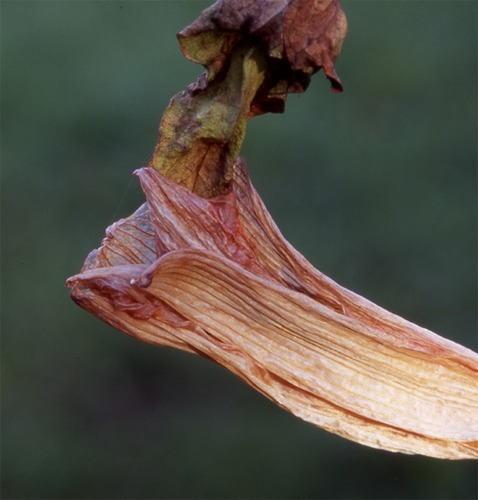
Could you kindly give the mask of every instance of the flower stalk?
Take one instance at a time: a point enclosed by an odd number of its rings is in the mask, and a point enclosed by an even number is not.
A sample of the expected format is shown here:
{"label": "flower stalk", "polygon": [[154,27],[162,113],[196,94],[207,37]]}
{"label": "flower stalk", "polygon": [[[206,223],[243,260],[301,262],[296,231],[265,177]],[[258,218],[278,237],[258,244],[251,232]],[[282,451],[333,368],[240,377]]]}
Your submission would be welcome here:
{"label": "flower stalk", "polygon": [[[337,0],[270,2],[258,13],[254,4],[241,8],[241,0],[217,2],[180,35],[183,50],[210,70],[195,85],[173,98],[160,127],[160,137],[149,166],[137,171],[147,201],[133,215],[110,226],[100,248],[90,253],[80,273],[67,280],[74,301],[114,327],[142,341],[183,350],[213,359],[282,407],[305,420],[344,437],[372,447],[449,459],[478,458],[478,354],[398,317],[346,289],[318,271],[284,239],[250,181],[244,159],[237,158],[248,119],[256,114],[277,109],[289,89],[305,90],[307,76],[322,67],[337,90],[341,86],[333,66],[345,32],[345,21]],[[311,18],[320,19],[324,28],[310,46],[321,45],[320,60],[311,57],[312,48],[297,46],[302,38],[290,30],[306,29]]]}

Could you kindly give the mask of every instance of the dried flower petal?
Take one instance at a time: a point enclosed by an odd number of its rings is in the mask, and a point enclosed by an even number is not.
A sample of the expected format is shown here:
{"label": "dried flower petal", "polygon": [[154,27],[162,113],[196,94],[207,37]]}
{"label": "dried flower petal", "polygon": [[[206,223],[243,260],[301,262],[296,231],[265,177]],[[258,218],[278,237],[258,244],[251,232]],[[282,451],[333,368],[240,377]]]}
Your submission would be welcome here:
{"label": "dried flower petal", "polygon": [[133,215],[110,228],[101,248],[89,257],[82,273],[68,280],[73,299],[111,325],[141,340],[160,345],[171,346],[206,356],[223,365],[275,402],[303,419],[345,437],[373,447],[445,458],[478,458],[478,355],[386,311],[341,287],[317,271],[284,240],[249,181],[244,164],[240,162],[235,166],[232,190],[229,194],[206,200],[167,180],[151,168],[138,171],[148,202]]}
{"label": "dried flower petal", "polygon": [[148,201],[132,215],[109,228],[101,247],[89,255],[81,273],[68,280],[73,300],[111,325],[140,340],[204,355],[226,367],[272,400],[303,419],[345,437],[373,447],[445,458],[478,458],[478,354],[412,324],[341,287],[311,266],[282,236],[250,182],[243,160],[236,161],[249,117],[267,111],[281,111],[287,92],[305,90],[314,71],[323,68],[335,91],[342,88],[334,67],[346,30],[346,21],[338,0],[274,0],[258,3],[248,0],[219,0],[178,36],[185,55],[205,65],[209,72],[172,100],[161,125],[159,141],[148,167],[137,172]]}

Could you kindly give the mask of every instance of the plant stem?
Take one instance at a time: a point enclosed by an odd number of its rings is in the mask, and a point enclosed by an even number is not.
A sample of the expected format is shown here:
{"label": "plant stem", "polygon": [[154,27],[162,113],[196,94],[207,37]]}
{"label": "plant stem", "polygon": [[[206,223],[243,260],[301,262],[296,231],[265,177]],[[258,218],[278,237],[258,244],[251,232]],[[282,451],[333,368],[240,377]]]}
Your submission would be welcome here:
{"label": "plant stem", "polygon": [[196,83],[173,97],[164,115],[159,131],[159,139],[149,164],[167,178],[188,188],[205,199],[227,192],[232,175],[232,168],[239,154],[243,142],[253,100],[265,79],[266,69],[266,60],[260,49],[249,44],[239,44],[234,50],[227,68],[211,82],[206,82],[203,74]]}

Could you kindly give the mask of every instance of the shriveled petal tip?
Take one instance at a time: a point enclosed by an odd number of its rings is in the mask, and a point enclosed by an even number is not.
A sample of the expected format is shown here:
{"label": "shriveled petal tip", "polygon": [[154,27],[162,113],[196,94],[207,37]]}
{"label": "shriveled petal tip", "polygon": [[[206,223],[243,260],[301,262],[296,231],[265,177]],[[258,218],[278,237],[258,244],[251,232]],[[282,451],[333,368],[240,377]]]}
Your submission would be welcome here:
{"label": "shriveled petal tip", "polygon": [[352,440],[377,448],[444,458],[478,458],[478,354],[398,317],[341,287],[315,269],[282,237],[249,180],[245,165],[241,160],[235,167],[231,193],[206,201],[148,168],[137,171],[148,201],[136,213],[109,228],[102,247],[89,257],[82,273],[68,280],[73,299],[83,307],[115,327],[139,339],[159,345],[170,346],[207,356],[226,367],[279,405],[305,420]]}
{"label": "shriveled petal tip", "polygon": [[151,223],[147,204],[143,204],[128,218],[119,220],[106,229],[106,234],[99,249],[91,251],[83,266],[82,271],[87,271],[94,268],[119,266],[123,265],[152,263],[157,257],[157,253],[154,229]]}

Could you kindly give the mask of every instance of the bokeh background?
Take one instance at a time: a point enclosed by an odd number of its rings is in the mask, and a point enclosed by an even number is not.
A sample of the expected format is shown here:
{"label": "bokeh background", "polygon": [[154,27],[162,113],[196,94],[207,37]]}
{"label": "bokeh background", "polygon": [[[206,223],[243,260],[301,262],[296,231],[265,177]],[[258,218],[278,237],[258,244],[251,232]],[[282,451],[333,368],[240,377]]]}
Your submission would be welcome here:
{"label": "bokeh background", "polygon": [[[171,498],[477,498],[477,466],[471,461],[452,462],[393,454],[363,447],[322,431],[289,415],[214,363],[189,354],[142,344],[114,330],[75,306],[62,283],[79,270],[88,252],[99,245],[106,226],[135,209],[144,199],[131,171],[146,164],[155,144],[160,117],[170,97],[195,79],[202,69],[182,58],[174,34],[191,22],[208,3],[201,1],[1,1],[2,125],[2,498],[74,499]],[[346,89],[342,95],[332,94],[322,72],[316,75],[307,94],[289,97],[286,114],[254,118],[243,149],[255,184],[286,237],[322,271],[349,288],[427,328],[476,350],[477,256],[476,240],[477,92],[477,3],[473,1],[343,1],[350,28],[337,68]]]}

